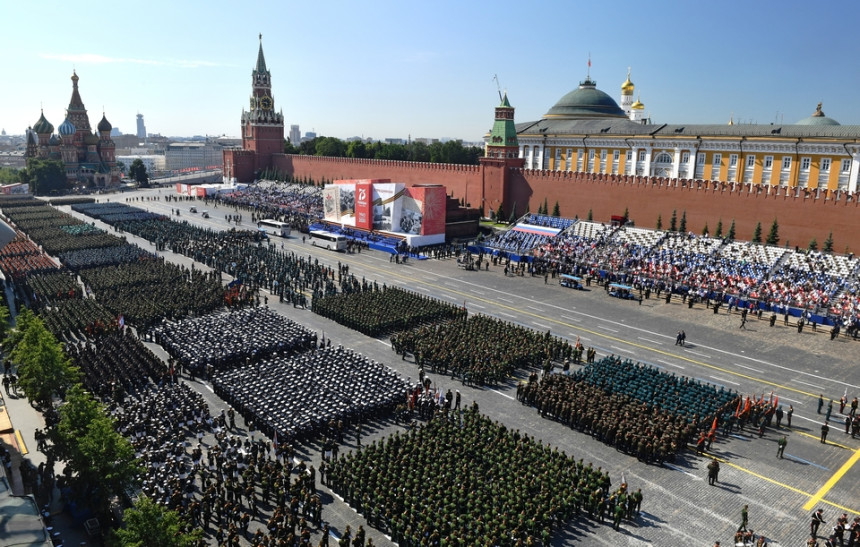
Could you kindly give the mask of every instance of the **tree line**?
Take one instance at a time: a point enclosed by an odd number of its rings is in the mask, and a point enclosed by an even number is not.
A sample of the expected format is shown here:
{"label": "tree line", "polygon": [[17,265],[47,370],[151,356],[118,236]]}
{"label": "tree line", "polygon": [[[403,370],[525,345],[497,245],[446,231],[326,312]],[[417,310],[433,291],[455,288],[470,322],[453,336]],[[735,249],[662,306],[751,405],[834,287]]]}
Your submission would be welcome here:
{"label": "tree line", "polygon": [[345,141],[332,137],[323,136],[301,142],[298,146],[292,145],[289,141],[285,142],[284,153],[289,154],[366,159],[394,160],[430,163],[445,163],[471,165],[477,165],[484,152],[482,147],[464,145],[462,140],[451,140],[444,143],[438,141],[429,144],[419,141],[412,141],[407,144],[396,144],[377,141],[367,142],[359,140]]}

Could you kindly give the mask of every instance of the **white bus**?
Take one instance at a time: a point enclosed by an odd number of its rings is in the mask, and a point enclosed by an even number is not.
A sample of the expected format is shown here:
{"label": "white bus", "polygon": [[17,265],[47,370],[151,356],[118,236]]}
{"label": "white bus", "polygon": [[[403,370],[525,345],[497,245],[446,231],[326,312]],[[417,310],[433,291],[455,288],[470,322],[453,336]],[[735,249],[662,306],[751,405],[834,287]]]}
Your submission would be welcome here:
{"label": "white bus", "polygon": [[347,247],[347,237],[321,230],[313,230],[309,232],[310,241],[312,245],[323,247],[329,250],[345,251]]}
{"label": "white bus", "polygon": [[257,224],[259,229],[269,234],[284,237],[289,237],[291,232],[291,228],[289,224],[271,219],[265,219],[259,221]]}

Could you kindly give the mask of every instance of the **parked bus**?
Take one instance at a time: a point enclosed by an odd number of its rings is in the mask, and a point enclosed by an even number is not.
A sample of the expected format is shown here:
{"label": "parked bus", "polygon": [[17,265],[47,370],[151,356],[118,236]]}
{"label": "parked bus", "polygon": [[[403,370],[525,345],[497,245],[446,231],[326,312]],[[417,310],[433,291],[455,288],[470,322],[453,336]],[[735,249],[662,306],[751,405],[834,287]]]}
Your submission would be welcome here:
{"label": "parked bus", "polygon": [[347,238],[344,236],[320,230],[313,230],[309,232],[310,241],[312,245],[323,247],[330,250],[345,251],[347,247]]}
{"label": "parked bus", "polygon": [[257,224],[260,230],[265,232],[268,234],[283,237],[289,237],[291,232],[291,228],[289,224],[271,219],[265,219],[259,221]]}

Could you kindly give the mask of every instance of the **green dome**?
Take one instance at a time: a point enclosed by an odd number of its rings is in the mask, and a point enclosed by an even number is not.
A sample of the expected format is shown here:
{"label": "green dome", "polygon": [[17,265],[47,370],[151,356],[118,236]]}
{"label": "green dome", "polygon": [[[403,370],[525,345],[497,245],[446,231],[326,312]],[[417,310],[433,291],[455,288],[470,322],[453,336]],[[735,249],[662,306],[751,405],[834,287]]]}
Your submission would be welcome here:
{"label": "green dome", "polygon": [[825,115],[822,110],[822,103],[818,103],[816,110],[812,115],[797,122],[796,125],[813,126],[836,126],[840,125],[838,121]]}
{"label": "green dome", "polygon": [[596,89],[596,82],[587,79],[576,89],[566,94],[545,114],[544,118],[565,118],[569,119],[592,118],[627,118],[626,114],[610,96],[604,92]]}
{"label": "green dome", "polygon": [[98,144],[99,140],[97,136],[93,134],[87,134],[84,138],[83,140],[85,145],[93,145]]}
{"label": "green dome", "polygon": [[39,119],[33,127],[33,131],[34,131],[38,134],[49,134],[53,132],[54,128],[52,124],[50,124],[44,116],[43,111]]}

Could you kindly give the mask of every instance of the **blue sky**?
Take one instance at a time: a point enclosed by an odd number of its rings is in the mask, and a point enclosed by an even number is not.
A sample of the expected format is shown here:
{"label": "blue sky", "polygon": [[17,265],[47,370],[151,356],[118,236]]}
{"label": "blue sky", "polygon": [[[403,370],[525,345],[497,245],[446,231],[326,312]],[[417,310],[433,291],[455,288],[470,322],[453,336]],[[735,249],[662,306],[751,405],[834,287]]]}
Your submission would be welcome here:
{"label": "blue sky", "polygon": [[853,27],[860,18],[860,3],[783,1],[665,2],[628,2],[435,0],[431,2],[374,0],[260,1],[96,2],[20,2],[0,0],[4,76],[0,84],[0,128],[18,135],[38,120],[41,106],[55,128],[62,123],[70,97],[72,68],[77,71],[81,95],[94,127],[104,110],[109,121],[125,133],[134,133],[136,112],[144,114],[148,131],[173,136],[239,134],[239,115],[248,101],[260,32],[277,107],[283,111],[287,126],[298,123],[302,130],[335,137],[445,137],[476,141],[490,128],[498,96],[494,74],[508,94],[519,122],[537,119],[584,78],[591,53],[591,75],[598,87],[618,100],[628,66],[650,118],[659,123],[724,123],[730,120],[764,124],[780,120],[790,124],[811,114],[820,101],[826,114],[845,124],[860,124],[860,65]]}

